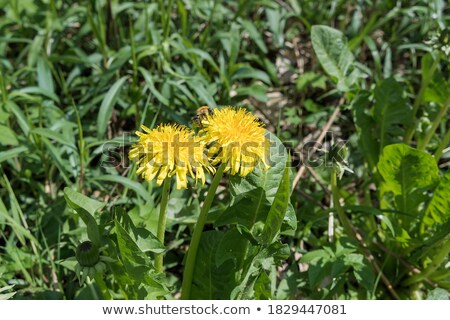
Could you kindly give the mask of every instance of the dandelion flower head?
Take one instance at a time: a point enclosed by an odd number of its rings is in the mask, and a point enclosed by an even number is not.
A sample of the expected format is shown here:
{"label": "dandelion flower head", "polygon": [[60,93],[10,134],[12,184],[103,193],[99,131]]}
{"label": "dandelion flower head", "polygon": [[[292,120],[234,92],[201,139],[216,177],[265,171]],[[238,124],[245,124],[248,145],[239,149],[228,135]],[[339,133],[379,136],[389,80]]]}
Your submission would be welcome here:
{"label": "dandelion flower head", "polygon": [[244,177],[254,170],[255,166],[261,164],[266,168],[270,167],[266,158],[269,145],[269,141],[265,136],[265,130],[262,123],[252,114],[243,108],[226,107],[222,109],[214,109],[214,113],[207,116],[202,122],[203,129],[198,133],[205,139],[209,146],[209,156],[213,158],[212,162],[214,165],[221,162],[227,164],[225,170],[230,172],[233,175],[238,174]]}
{"label": "dandelion flower head", "polygon": [[150,181],[156,178],[157,186],[161,185],[166,178],[176,175],[176,189],[187,188],[187,176],[189,175],[197,181],[200,179],[203,185],[205,182],[205,171],[213,172],[214,170],[204,152],[205,148],[205,143],[202,138],[195,136],[193,131],[180,125],[164,124],[154,129],[150,129],[145,126],[141,127],[144,132],[135,132],[139,137],[138,142],[133,146],[129,153],[130,160],[137,160],[138,167],[137,174],[142,176],[145,180]]}

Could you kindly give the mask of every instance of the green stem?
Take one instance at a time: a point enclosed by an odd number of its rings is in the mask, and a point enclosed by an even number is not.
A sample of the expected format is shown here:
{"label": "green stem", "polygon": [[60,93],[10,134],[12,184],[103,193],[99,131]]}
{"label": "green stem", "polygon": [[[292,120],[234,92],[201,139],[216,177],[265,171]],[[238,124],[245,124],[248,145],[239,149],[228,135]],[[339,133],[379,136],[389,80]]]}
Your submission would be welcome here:
{"label": "green stem", "polygon": [[450,237],[448,237],[445,241],[441,246],[439,251],[438,252],[434,257],[428,267],[419,274],[412,276],[402,283],[405,285],[410,285],[421,281],[428,277],[431,274],[437,269],[448,256],[450,252]]}
{"label": "green stem", "polygon": [[446,116],[448,109],[450,105],[450,96],[444,103],[444,104],[440,109],[438,113],[433,121],[431,128],[428,130],[424,138],[418,145],[418,150],[419,150],[423,151],[430,141],[441,122],[442,118]]}
{"label": "green stem", "polygon": [[96,282],[102,293],[104,299],[107,300],[112,300],[112,297],[106,285],[103,280],[102,276],[98,274],[96,274],[94,278]]}
{"label": "green stem", "polygon": [[194,230],[190,244],[187,254],[185,268],[184,267],[182,286],[181,299],[190,299],[190,295],[192,284],[193,275],[195,266],[197,253],[201,237],[202,232],[206,221],[208,213],[213,201],[218,186],[222,177],[226,164],[221,164],[216,173],[208,191],[207,195],[200,213],[197,223],[194,228]]}
{"label": "green stem", "polygon": [[434,156],[437,163],[439,161],[442,155],[444,149],[449,145],[450,141],[450,131],[449,129],[439,145],[435,152]]}
{"label": "green stem", "polygon": [[[164,241],[165,231],[167,216],[167,208],[170,190],[171,178],[166,178],[163,184],[163,188],[161,197],[160,210],[157,232],[157,237],[164,246]],[[163,258],[164,252],[155,254],[155,269],[157,273],[163,272]]]}
{"label": "green stem", "polygon": [[355,238],[355,234],[341,205],[339,199],[340,201],[339,191],[337,185],[337,174],[336,170],[333,169],[331,173],[331,186],[333,199],[333,203],[339,218],[345,231],[349,237]]}
{"label": "green stem", "polygon": [[439,60],[440,55],[434,60],[434,61],[429,71],[426,75],[426,77],[422,79],[421,86],[414,102],[412,112],[412,116],[413,122],[406,132],[404,138],[404,143],[408,145],[411,141],[416,129],[417,124],[415,120],[416,115],[419,108],[423,100],[424,95],[429,83],[433,77],[435,71],[439,64],[440,58]]}

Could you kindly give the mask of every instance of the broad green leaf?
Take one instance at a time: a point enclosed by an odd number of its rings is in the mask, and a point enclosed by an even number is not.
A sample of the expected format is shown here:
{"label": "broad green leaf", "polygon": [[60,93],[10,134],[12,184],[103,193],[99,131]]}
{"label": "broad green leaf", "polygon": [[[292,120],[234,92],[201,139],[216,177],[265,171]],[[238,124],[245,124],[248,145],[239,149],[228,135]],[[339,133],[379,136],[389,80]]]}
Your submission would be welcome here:
{"label": "broad green leaf", "polygon": [[269,139],[271,143],[269,156],[271,167],[265,171],[258,166],[256,166],[254,171],[244,178],[237,176],[230,176],[230,190],[233,199],[231,206],[224,211],[220,217],[216,220],[215,224],[220,225],[234,223],[242,225],[251,230],[252,230],[257,222],[264,223],[266,219],[277,193],[285,172],[288,156],[285,148],[279,139],[271,133],[267,133]]}
{"label": "broad green leaf", "polygon": [[407,127],[412,122],[411,111],[411,107],[407,104],[406,100],[403,96],[403,87],[393,78],[386,79],[377,86],[374,91],[375,104],[374,109],[374,119],[379,129],[380,149],[387,145],[400,142],[400,136],[403,136],[403,127]]}
{"label": "broad green leaf", "polygon": [[356,73],[358,70],[353,68],[354,61],[354,57],[347,45],[347,38],[339,31],[327,26],[316,25],[312,27],[311,32],[312,45],[319,61],[325,70],[337,83],[337,88],[341,91],[349,91],[351,86],[355,83],[356,77],[351,73]]}
{"label": "broad green leaf", "polygon": [[261,273],[263,270],[270,271],[273,266],[280,263],[280,261],[288,258],[290,254],[290,250],[288,245],[276,242],[265,248],[254,248],[255,253],[251,259],[245,259],[246,263],[244,266],[245,273],[241,275],[239,285],[235,287],[231,293],[230,299],[250,299],[254,298],[254,286]]}
{"label": "broad green leaf", "polygon": [[378,163],[378,170],[384,180],[383,187],[383,192],[391,192],[396,196],[398,196],[396,200],[398,208],[403,211],[407,211],[407,208],[411,207],[410,203],[413,199],[411,196],[412,192],[418,189],[426,188],[431,186],[438,181],[438,169],[434,158],[429,154],[425,152],[419,151],[403,144],[393,144],[385,147]]}
{"label": "broad green leaf", "polygon": [[234,263],[236,271],[239,271],[238,268],[241,262],[245,257],[246,252],[245,251],[246,246],[249,244],[249,240],[236,228],[232,228],[226,232],[220,240],[220,242],[216,248],[215,261],[216,266],[219,267],[225,262],[231,259]]}
{"label": "broad green leaf", "polygon": [[284,173],[273,202],[271,206],[265,222],[263,231],[262,232],[262,240],[263,244],[271,244],[275,237],[279,232],[287,210],[290,199],[290,185],[289,168],[285,167]]}
{"label": "broad green leaf", "polygon": [[143,274],[138,274],[137,269],[143,269],[140,271],[148,270],[151,266],[148,258],[135,242],[131,236],[122,226],[116,219],[115,222],[115,226],[117,237],[118,244],[121,255],[121,260],[122,260],[127,271],[129,273],[136,279],[143,279]]}
{"label": "broad green leaf", "polygon": [[97,138],[102,138],[106,132],[107,127],[109,122],[112,115],[113,108],[117,100],[122,86],[127,79],[127,77],[125,76],[116,81],[111,87],[108,91],[104,97],[99,110],[97,118]]}
{"label": "broad green leaf", "polygon": [[236,285],[234,262],[230,260],[225,261],[219,266],[216,265],[216,251],[224,235],[222,232],[216,231],[207,231],[202,234],[199,248],[198,250],[191,292],[191,299],[200,299],[204,300],[219,299],[229,299],[231,291]]}
{"label": "broad green leaf", "polygon": [[68,205],[76,211],[85,223],[87,227],[87,232],[88,236],[91,241],[99,246],[101,246],[100,234],[98,226],[93,216],[96,211],[104,207],[104,203],[91,199],[76,191],[68,187],[64,188],[64,196]]}
{"label": "broad green leaf", "polygon": [[437,223],[443,223],[449,219],[450,215],[450,172],[447,172],[440,180],[440,181],[436,188],[425,212],[424,223],[431,226]]}
{"label": "broad green leaf", "polygon": [[391,191],[396,195],[405,194],[409,194],[412,190],[427,187],[435,183],[438,179],[438,168],[433,158],[430,154],[415,149],[403,144],[395,144],[384,147],[378,166],[379,171],[385,182],[385,190]]}
{"label": "broad green leaf", "polygon": [[[145,299],[155,299],[168,293],[168,289],[161,283],[165,280],[155,273],[154,269],[148,257],[139,247],[130,235],[116,219],[115,222],[115,227],[121,260],[126,271],[126,276],[121,280],[126,282],[121,284],[125,287],[133,286],[136,291],[138,291],[136,298]],[[123,273],[123,267],[122,270],[114,270],[115,273]],[[140,291],[145,288],[144,292]]]}

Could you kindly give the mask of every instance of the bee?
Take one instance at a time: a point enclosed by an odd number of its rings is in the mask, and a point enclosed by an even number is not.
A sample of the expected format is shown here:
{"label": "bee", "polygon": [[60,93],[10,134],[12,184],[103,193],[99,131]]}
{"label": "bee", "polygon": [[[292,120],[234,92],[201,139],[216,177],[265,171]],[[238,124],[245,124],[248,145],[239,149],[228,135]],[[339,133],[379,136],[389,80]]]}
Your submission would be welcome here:
{"label": "bee", "polygon": [[214,114],[214,110],[210,108],[207,106],[203,106],[199,108],[198,108],[196,112],[196,114],[192,119],[195,126],[199,128],[203,128],[203,126],[202,121],[205,120],[208,115],[210,116]]}

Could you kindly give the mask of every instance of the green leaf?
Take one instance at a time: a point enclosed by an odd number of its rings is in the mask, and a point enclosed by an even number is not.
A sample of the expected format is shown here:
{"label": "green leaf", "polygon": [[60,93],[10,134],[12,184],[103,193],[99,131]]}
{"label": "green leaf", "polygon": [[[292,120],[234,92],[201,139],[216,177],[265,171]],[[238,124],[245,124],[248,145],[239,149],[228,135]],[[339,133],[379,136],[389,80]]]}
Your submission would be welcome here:
{"label": "green leaf", "polygon": [[415,189],[428,187],[433,184],[438,180],[438,169],[433,157],[429,154],[415,149],[403,144],[395,144],[384,147],[378,166],[379,171],[385,182],[385,190],[392,191],[395,195],[408,194]]}
{"label": "green leaf", "polygon": [[449,293],[447,290],[440,288],[435,288],[429,292],[427,297],[426,300],[449,300]]}
{"label": "green leaf", "polygon": [[389,144],[398,143],[402,139],[398,138],[403,136],[404,132],[403,128],[408,126],[412,121],[411,112],[411,107],[407,104],[406,100],[403,96],[403,87],[393,78],[389,78],[384,80],[375,88],[374,93],[375,102],[374,111],[374,119],[379,127],[380,149]]}
{"label": "green leaf", "polygon": [[147,299],[156,299],[170,292],[164,284],[165,279],[157,274],[154,273],[154,269],[148,257],[139,247],[130,235],[116,219],[115,222],[115,227],[120,254],[121,261],[123,262],[123,267],[117,270],[115,267],[113,273],[123,274],[123,268],[125,266],[126,273],[126,277],[122,277],[121,284],[128,292],[131,285],[137,293],[136,298]]}
{"label": "green leaf", "polygon": [[23,113],[21,109],[15,103],[11,101],[7,101],[6,104],[11,111],[15,116],[17,120],[19,126],[23,132],[25,136],[28,136],[30,130],[30,126],[26,117]]}
{"label": "green leaf", "polygon": [[383,193],[388,192],[392,192],[395,196],[399,196],[396,201],[399,209],[406,212],[411,207],[409,202],[412,202],[411,194],[416,190],[429,187],[438,181],[438,168],[434,159],[431,155],[425,152],[419,151],[403,144],[393,144],[385,147],[378,163],[378,170],[384,180],[383,187]]}
{"label": "green leaf", "polygon": [[307,86],[311,86],[312,88],[316,88],[325,89],[326,87],[326,82],[327,78],[323,75],[318,73],[312,72],[306,72],[304,73],[299,75],[298,79],[296,81],[296,87],[297,91],[301,92],[307,88]]}
{"label": "green leaf", "polygon": [[132,275],[134,279],[142,279],[143,275],[139,273],[139,270],[143,271],[150,268],[150,262],[148,258],[145,254],[139,247],[130,235],[122,226],[119,221],[115,220],[115,225],[119,249],[121,254],[121,258],[128,273]]}
{"label": "green leaf", "polygon": [[228,260],[220,264],[220,266],[216,266],[216,251],[224,235],[222,232],[216,231],[207,231],[202,234],[199,248],[198,249],[191,292],[191,299],[198,299],[206,300],[217,299],[229,299],[231,291],[236,286],[235,271],[232,260]]}
{"label": "green leaf", "polygon": [[248,259],[246,259],[246,263],[244,266],[245,273],[241,275],[240,281],[238,281],[239,285],[235,287],[231,293],[230,299],[250,299],[254,298],[254,286],[261,273],[263,270],[270,271],[274,265],[279,264],[281,260],[289,258],[290,252],[289,245],[278,243],[278,242],[270,245],[269,247],[263,248],[254,247],[249,249],[249,252],[256,252]]}
{"label": "green leaf", "polygon": [[1,131],[0,140],[0,144],[2,145],[17,146],[19,143],[17,139],[17,137],[14,131],[9,128],[8,126],[2,125],[0,123],[0,133]]}
{"label": "green leaf", "polygon": [[445,223],[449,219],[450,215],[450,172],[447,172],[440,180],[440,181],[436,188],[425,212],[424,220],[423,220],[425,224],[430,226],[436,223]]}
{"label": "green leaf", "polygon": [[356,82],[357,78],[355,74],[358,70],[353,68],[354,61],[354,57],[347,45],[347,40],[343,33],[331,27],[316,25],[312,27],[311,32],[312,45],[319,61],[325,70],[337,83],[338,90],[343,91],[349,91],[351,86]]}
{"label": "green leaf", "polygon": [[231,78],[232,80],[245,79],[259,80],[269,85],[270,85],[271,81],[269,75],[266,73],[260,70],[255,69],[249,66],[243,66],[239,67],[233,74]]}
{"label": "green leaf", "polygon": [[249,34],[251,39],[252,39],[261,51],[266,55],[268,51],[264,41],[262,35],[261,31],[256,28],[254,24],[250,21],[246,20],[240,20],[241,25],[244,27]]}
{"label": "green leaf", "polygon": [[270,151],[270,162],[271,166],[268,170],[263,170],[257,165],[254,171],[244,178],[237,175],[230,177],[230,191],[232,195],[232,205],[219,216],[215,222],[217,226],[225,224],[240,224],[251,230],[252,230],[257,222],[264,223],[277,194],[281,182],[285,174],[286,165],[288,157],[286,150],[281,141],[273,134],[266,132],[271,144]]}
{"label": "green leaf", "polygon": [[125,76],[116,81],[108,91],[102,101],[97,118],[97,138],[102,138],[106,132],[107,127],[110,119],[112,115],[113,108],[117,100],[122,86],[127,79],[127,77]]}
{"label": "green leaf", "polygon": [[229,260],[233,261],[235,266],[235,270],[239,272],[238,267],[240,263],[245,257],[245,247],[249,244],[249,240],[235,227],[226,232],[220,241],[216,249],[215,259],[215,263],[218,268],[225,262]]}
{"label": "green leaf", "polygon": [[95,212],[104,207],[104,203],[91,199],[76,191],[68,187],[64,188],[64,195],[65,199],[69,206],[75,210],[83,220],[87,227],[87,233],[90,240],[98,246],[101,246],[100,234],[98,226],[93,216]]}
{"label": "green leaf", "polygon": [[290,182],[289,169],[287,166],[284,171],[283,177],[281,181],[273,202],[271,206],[265,222],[264,227],[262,234],[262,240],[263,244],[269,244],[273,242],[276,236],[279,232],[287,210],[290,199]]}
{"label": "green leaf", "polygon": [[65,137],[61,134],[56,132],[53,130],[45,128],[36,128],[31,130],[32,133],[35,133],[41,136],[54,140],[75,150],[76,150],[76,147],[74,143],[70,141]]}
{"label": "green leaf", "polygon": [[[430,82],[429,82],[424,94],[424,101],[432,102],[436,102],[443,105],[450,95],[450,78],[446,79],[443,75],[441,70],[438,66],[435,70]],[[432,67],[435,62],[431,54],[427,53],[421,60],[421,67],[422,81],[426,81],[430,78],[430,74]]]}
{"label": "green leaf", "polygon": [[144,77],[149,88],[151,93],[154,95],[159,102],[166,106],[169,106],[169,100],[160,93],[156,88],[154,84],[153,78],[149,71],[139,66],[139,70]]}
{"label": "green leaf", "polygon": [[204,104],[205,104],[210,107],[215,108],[217,105],[215,101],[213,96],[209,93],[205,87],[200,81],[192,80],[188,82],[188,86],[197,93],[198,96],[203,105]]}
{"label": "green leaf", "polygon": [[20,146],[20,147],[13,148],[6,151],[4,151],[0,152],[0,163],[12,158],[13,158],[26,151],[28,151],[28,148],[24,146]]}
{"label": "green leaf", "polygon": [[120,184],[132,190],[137,194],[142,197],[142,198],[147,200],[151,198],[150,194],[147,191],[143,186],[142,184],[132,180],[126,177],[115,175],[102,175],[100,176],[94,176],[93,179],[95,180],[112,182]]}
{"label": "green leaf", "polygon": [[54,93],[54,85],[51,70],[49,64],[49,62],[44,59],[45,58],[40,57],[37,62],[37,75],[38,83],[39,87],[47,91],[47,92]]}
{"label": "green leaf", "polygon": [[368,107],[370,104],[369,96],[369,92],[361,92],[353,101],[351,106],[354,111],[354,116],[359,135],[359,140],[358,142],[362,150],[361,154],[362,153],[366,159],[371,169],[375,168],[376,164],[378,163],[380,146],[378,140],[373,138],[377,135],[376,129],[376,125],[375,121],[371,115],[369,115],[369,111]]}

